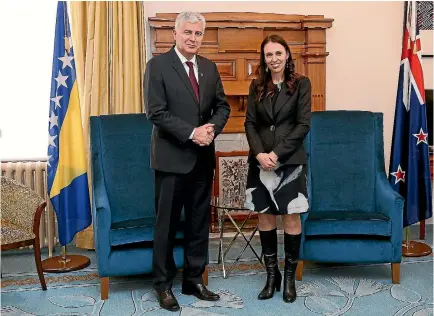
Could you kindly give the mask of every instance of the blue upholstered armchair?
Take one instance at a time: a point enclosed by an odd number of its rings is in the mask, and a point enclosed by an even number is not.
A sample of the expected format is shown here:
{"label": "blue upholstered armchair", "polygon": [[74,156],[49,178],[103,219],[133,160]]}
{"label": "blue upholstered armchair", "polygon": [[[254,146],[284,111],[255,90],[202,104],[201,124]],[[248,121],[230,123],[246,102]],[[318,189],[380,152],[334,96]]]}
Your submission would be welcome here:
{"label": "blue upholstered armchair", "polygon": [[399,283],[399,272],[401,257],[404,199],[390,187],[385,173],[383,135],[383,114],[360,111],[325,111],[313,113],[310,131],[305,143],[308,159],[308,188],[310,212],[302,217],[303,223],[302,244],[300,252],[300,263],[297,270],[297,279],[302,280],[303,260],[322,262],[351,263],[392,263],[392,283]]}
{"label": "blue upholstered armchair", "polygon": [[[150,138],[152,130],[152,125],[147,119],[145,114],[124,114],[120,115],[107,115],[90,118],[91,159],[92,167],[92,209],[98,270],[101,281],[101,299],[108,299],[109,276],[129,275],[151,273],[152,269],[153,235],[156,215],[154,204],[154,174],[149,165],[150,153]],[[184,263],[184,255],[182,246],[175,246],[174,253],[176,266],[182,268]],[[176,237],[179,241],[183,236],[181,228]],[[205,274],[204,281],[208,282]]]}

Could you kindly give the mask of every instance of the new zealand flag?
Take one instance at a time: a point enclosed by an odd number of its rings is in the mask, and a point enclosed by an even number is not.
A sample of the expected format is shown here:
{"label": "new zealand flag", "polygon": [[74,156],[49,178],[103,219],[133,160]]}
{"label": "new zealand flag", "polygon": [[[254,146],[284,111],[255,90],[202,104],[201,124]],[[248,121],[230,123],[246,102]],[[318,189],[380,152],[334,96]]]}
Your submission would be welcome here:
{"label": "new zealand flag", "polygon": [[416,1],[408,1],[405,5],[405,14],[403,42],[395,114],[389,175],[389,180],[393,188],[405,198],[404,217],[403,223],[404,227],[432,217],[432,196],[429,163],[428,136],[424,82],[421,61],[421,44],[417,22]]}

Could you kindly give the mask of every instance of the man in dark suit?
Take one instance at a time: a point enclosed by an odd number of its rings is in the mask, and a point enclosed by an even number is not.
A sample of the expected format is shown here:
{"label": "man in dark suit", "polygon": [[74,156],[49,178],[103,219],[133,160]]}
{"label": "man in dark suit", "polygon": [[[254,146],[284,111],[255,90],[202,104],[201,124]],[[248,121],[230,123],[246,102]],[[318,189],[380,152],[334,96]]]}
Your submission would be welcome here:
{"label": "man in dark suit", "polygon": [[167,53],[152,58],[147,65],[145,75],[145,106],[148,119],[154,124],[151,149],[151,167],[155,169],[155,193],[157,215],[154,239],[154,250],[153,263],[154,283],[160,306],[168,310],[175,311],[181,309],[171,290],[173,277],[177,274],[173,255],[173,244],[182,209],[185,213],[185,249],[182,293],[195,296],[202,300],[214,301],[219,299],[218,295],[208,290],[203,284],[202,275],[206,266],[208,254],[209,226],[209,210],[213,173],[215,165],[215,152],[213,139],[222,131],[228,119],[230,111],[217,67],[212,61],[197,55],[203,38],[205,27],[205,19],[200,13],[184,12],[178,15],[175,23],[174,38],[177,44]]}

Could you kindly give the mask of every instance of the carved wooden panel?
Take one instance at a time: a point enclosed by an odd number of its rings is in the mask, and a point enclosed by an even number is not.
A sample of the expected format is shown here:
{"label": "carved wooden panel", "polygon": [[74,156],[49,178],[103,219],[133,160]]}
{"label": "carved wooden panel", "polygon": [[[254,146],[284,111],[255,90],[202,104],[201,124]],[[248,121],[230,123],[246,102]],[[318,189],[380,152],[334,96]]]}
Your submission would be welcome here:
{"label": "carved wooden panel", "polygon": [[222,80],[236,80],[236,61],[235,59],[231,60],[227,59],[225,60],[221,59],[215,59],[214,62],[215,62]]}
{"label": "carved wooden panel", "polygon": [[[214,205],[217,205],[231,207],[244,208],[244,204],[246,197],[246,188],[248,165],[247,159],[248,157],[248,151],[217,152],[216,153],[216,166],[215,175],[213,183],[213,192],[212,196]],[[218,212],[215,207],[211,207],[211,224],[210,226],[211,232],[218,232]],[[242,210],[231,212],[232,218],[236,221],[243,221],[250,212],[247,210]],[[247,222],[244,228],[255,228],[257,223],[257,213],[254,213],[250,218],[254,221],[251,223]],[[225,218],[225,225],[228,228],[233,227],[229,219]]]}
{"label": "carved wooden panel", "polygon": [[260,46],[263,39],[263,31],[259,29],[252,29],[230,28],[221,28],[218,30],[219,48],[219,52],[260,52]]}
{"label": "carved wooden panel", "polygon": [[246,70],[247,76],[246,78],[251,80],[255,78],[255,72],[260,62],[259,58],[254,58],[256,59],[245,59]]}
{"label": "carved wooden panel", "polygon": [[[203,13],[206,19],[206,30],[200,51],[201,55],[214,61],[219,69],[225,91],[232,109],[230,119],[224,130],[225,133],[244,133],[244,122],[248,91],[251,81],[255,76],[256,68],[259,64],[260,52],[260,45],[264,37],[273,34],[278,34],[285,38],[290,48],[296,67],[296,71],[309,77],[312,83],[312,111],[325,110],[325,92],[326,82],[325,78],[326,60],[328,53],[326,49],[326,30],[332,26],[333,19],[325,18],[321,15],[293,15],[262,13]],[[151,51],[154,56],[168,51],[174,44],[172,32],[177,13],[157,13],[155,17],[150,17],[149,22],[151,30]]]}

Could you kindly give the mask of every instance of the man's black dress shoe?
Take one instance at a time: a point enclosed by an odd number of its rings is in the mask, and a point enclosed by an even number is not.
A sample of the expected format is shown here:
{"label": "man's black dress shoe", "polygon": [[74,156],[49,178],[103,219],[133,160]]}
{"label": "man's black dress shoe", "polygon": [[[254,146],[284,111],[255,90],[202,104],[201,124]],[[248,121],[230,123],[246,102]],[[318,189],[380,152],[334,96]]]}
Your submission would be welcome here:
{"label": "man's black dress shoe", "polygon": [[210,291],[202,284],[194,284],[187,282],[186,282],[182,284],[182,294],[189,295],[193,295],[197,297],[198,299],[208,301],[216,301],[220,299],[219,295]]}
{"label": "man's black dress shoe", "polygon": [[167,289],[169,290],[158,291],[157,289],[157,295],[159,303],[160,306],[165,309],[169,311],[179,311],[180,307],[174,295],[173,294],[171,289]]}

